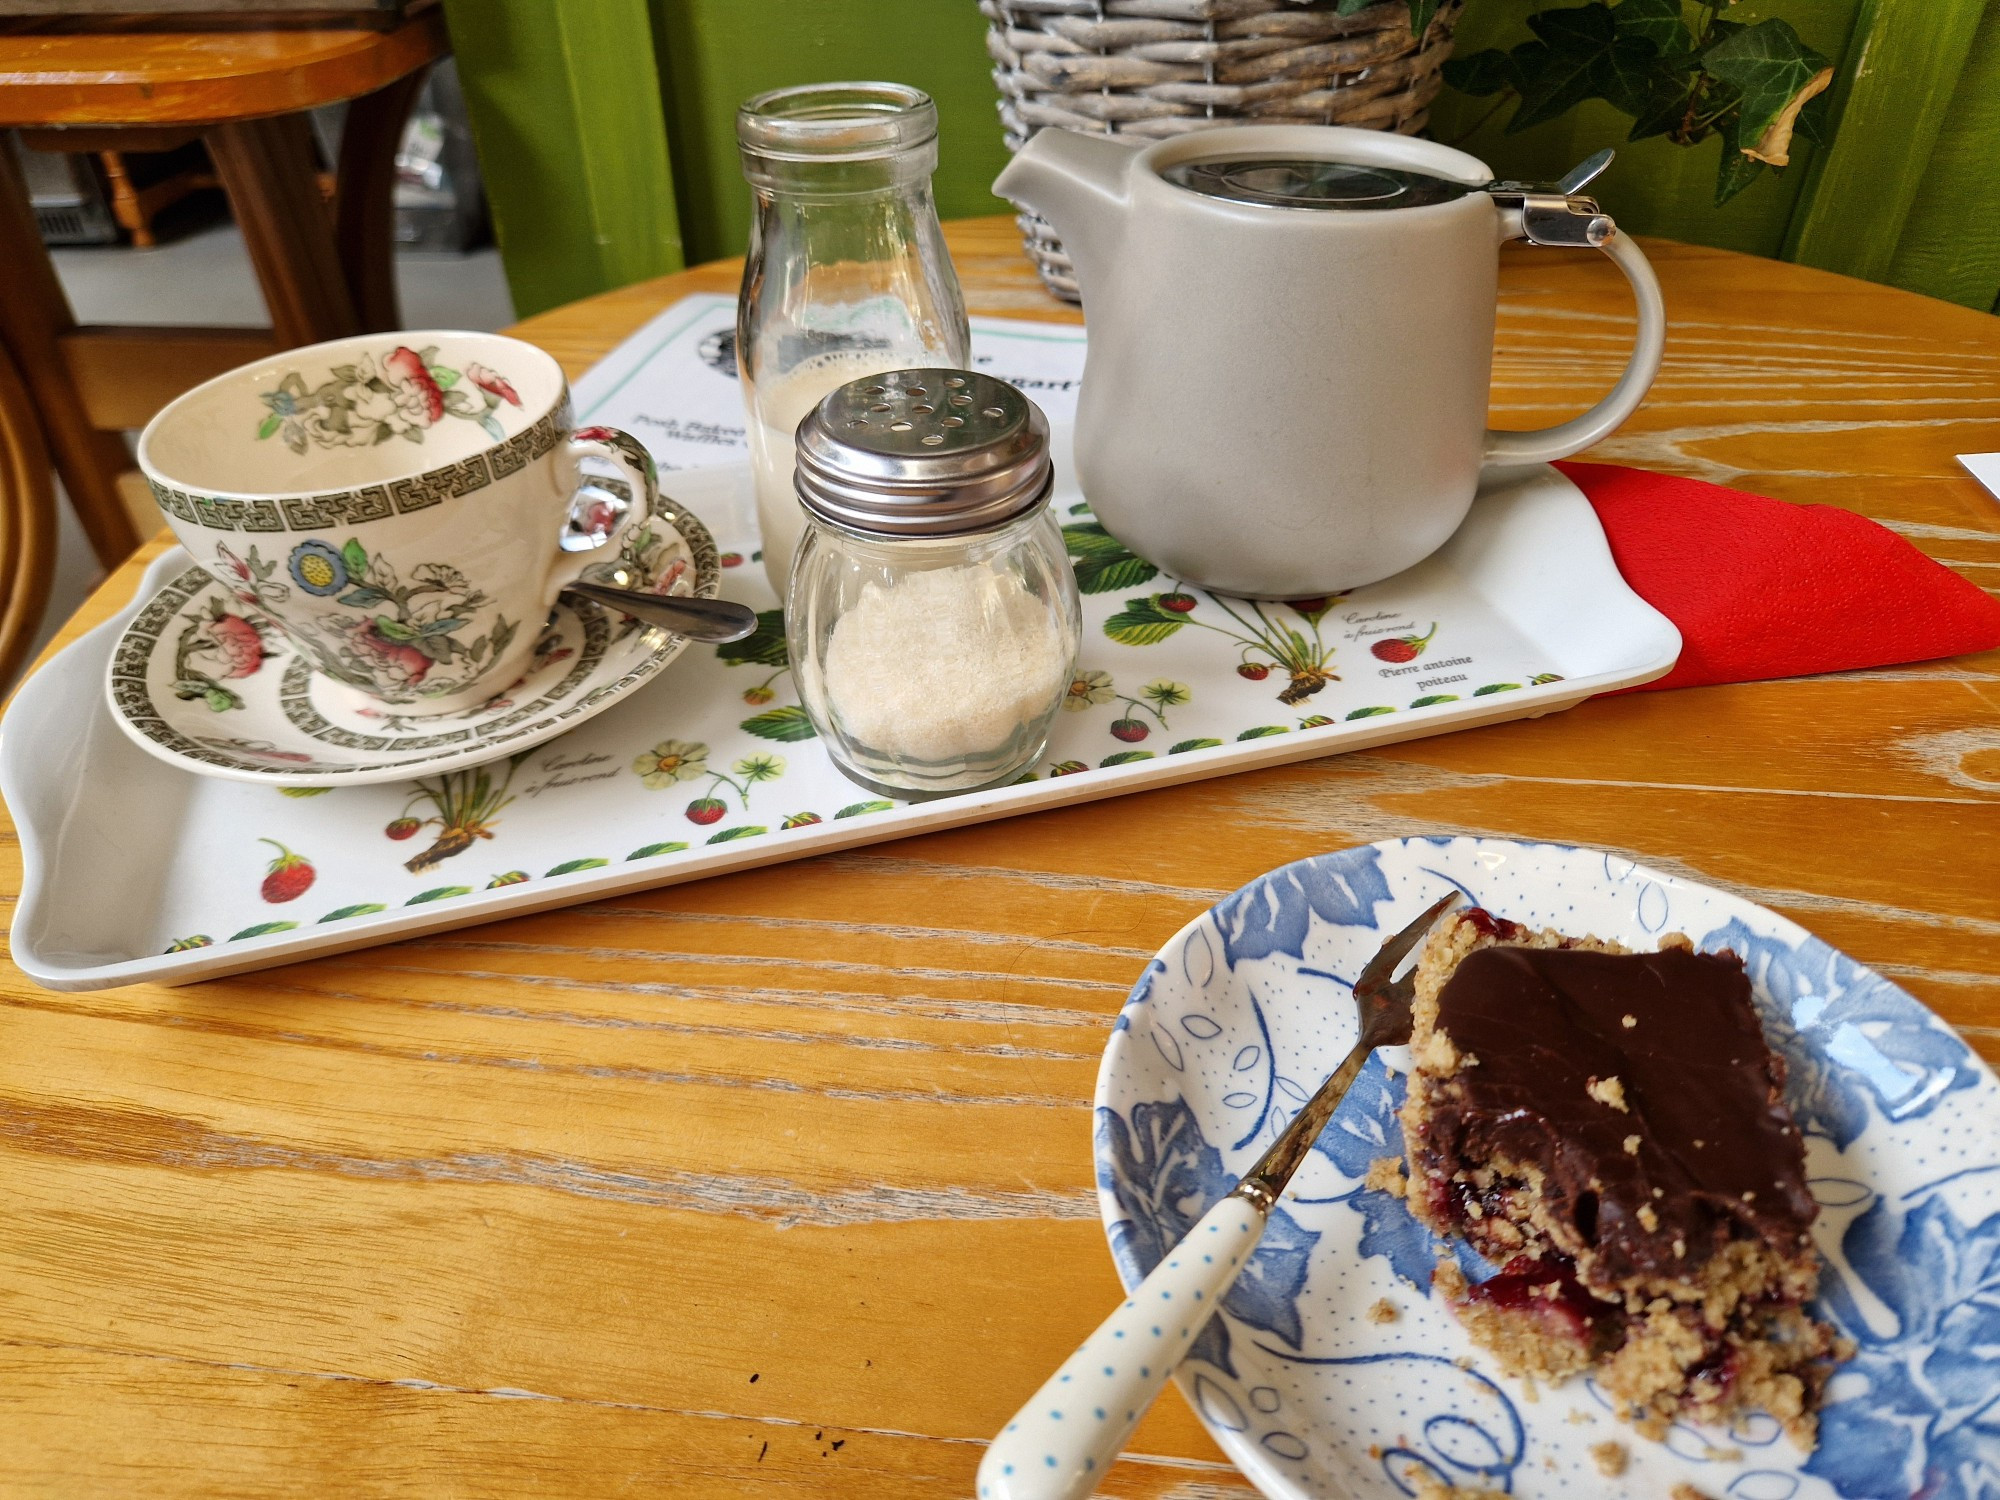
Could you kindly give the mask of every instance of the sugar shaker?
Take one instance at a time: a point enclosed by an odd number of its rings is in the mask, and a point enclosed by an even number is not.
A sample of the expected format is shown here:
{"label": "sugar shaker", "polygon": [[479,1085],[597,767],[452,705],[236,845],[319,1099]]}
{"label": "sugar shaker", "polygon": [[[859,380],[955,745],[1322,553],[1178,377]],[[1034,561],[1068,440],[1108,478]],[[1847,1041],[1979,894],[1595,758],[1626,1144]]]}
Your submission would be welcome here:
{"label": "sugar shaker", "polygon": [[849,382],[823,399],[798,428],[795,486],[808,523],[792,569],[786,613],[788,644],[802,702],[836,764],[857,784],[906,800],[974,789],[1014,779],[1040,756],[1073,674],[1080,632],[1080,600],[1057,520],[1047,506],[1053,483],[1046,417],[1018,388],[964,369],[902,369]]}

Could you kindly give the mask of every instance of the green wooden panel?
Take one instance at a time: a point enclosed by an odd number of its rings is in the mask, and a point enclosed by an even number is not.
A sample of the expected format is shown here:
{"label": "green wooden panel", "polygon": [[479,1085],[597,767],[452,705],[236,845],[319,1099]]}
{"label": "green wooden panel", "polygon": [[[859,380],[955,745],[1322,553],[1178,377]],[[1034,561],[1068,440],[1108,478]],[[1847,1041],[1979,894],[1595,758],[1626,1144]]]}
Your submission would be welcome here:
{"label": "green wooden panel", "polygon": [[681,268],[684,263],[650,18],[641,0],[444,0],[500,247],[517,312],[524,316],[596,292]]}
{"label": "green wooden panel", "polygon": [[922,88],[937,101],[940,115],[940,164],[934,181],[940,213],[946,218],[1003,212],[1008,205],[990,195],[990,184],[1006,161],[984,38],[986,23],[971,0],[651,0],[663,62],[682,224],[691,262],[742,252],[747,240],[750,200],[735,153],[734,110],[743,99],[770,88],[843,79],[884,79]]}
{"label": "green wooden panel", "polygon": [[1949,110],[1985,6],[1985,0],[1865,0],[1855,26],[1855,41],[1840,62],[1832,101],[1833,144],[1810,164],[1804,194],[1783,248],[1788,259],[1875,281],[1888,279],[1905,226]]}
{"label": "green wooden panel", "polygon": [[[1780,254],[1795,205],[1805,187],[1812,148],[1795,142],[1792,166],[1781,172],[1766,170],[1728,204],[1717,207],[1712,199],[1721,143],[1717,137],[1685,148],[1658,137],[1630,144],[1624,140],[1632,121],[1601,101],[1591,101],[1564,116],[1510,136],[1503,130],[1514,103],[1495,110],[1493,99],[1468,97],[1446,88],[1432,107],[1431,135],[1483,159],[1502,177],[1550,181],[1602,146],[1615,147],[1619,157],[1591,190],[1626,230],[1772,257]],[[1747,0],[1729,10],[1729,19],[1750,25],[1774,15],[1789,21],[1809,46],[1836,60],[1845,52],[1859,0]],[[1531,38],[1524,16],[1564,1],[1471,0],[1458,28],[1455,50],[1462,57],[1487,46],[1508,48]]]}
{"label": "green wooden panel", "polygon": [[1989,4],[1976,34],[1930,162],[1896,248],[1888,279],[1895,285],[1983,310],[1992,309],[2000,295],[2000,40],[2000,5]]}

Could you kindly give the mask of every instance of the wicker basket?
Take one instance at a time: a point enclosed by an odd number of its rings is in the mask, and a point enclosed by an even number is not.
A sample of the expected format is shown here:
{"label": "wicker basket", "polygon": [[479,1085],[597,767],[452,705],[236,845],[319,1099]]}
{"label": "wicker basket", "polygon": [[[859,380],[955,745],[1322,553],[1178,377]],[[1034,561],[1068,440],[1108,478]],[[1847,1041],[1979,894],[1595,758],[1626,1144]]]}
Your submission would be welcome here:
{"label": "wicker basket", "polygon": [[[1420,43],[1412,38],[1405,0],[1387,0],[1342,17],[1334,0],[981,0],[1008,149],[1017,150],[1037,130],[1050,126],[1151,140],[1224,123],[1331,124],[1414,133],[1425,125],[1463,0],[1445,0]],[[1032,212],[1018,215],[1026,249],[1052,293],[1078,301],[1072,266],[1051,226]]]}

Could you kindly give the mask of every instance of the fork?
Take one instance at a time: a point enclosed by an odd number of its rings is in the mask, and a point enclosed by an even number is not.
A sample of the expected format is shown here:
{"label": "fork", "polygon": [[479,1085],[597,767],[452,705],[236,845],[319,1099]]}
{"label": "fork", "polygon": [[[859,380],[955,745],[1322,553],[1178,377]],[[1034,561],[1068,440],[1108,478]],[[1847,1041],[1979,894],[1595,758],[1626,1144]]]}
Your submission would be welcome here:
{"label": "fork", "polygon": [[1376,1047],[1408,1043],[1412,1029],[1413,971],[1391,977],[1460,894],[1454,890],[1381,946],[1352,986],[1361,1030],[1351,1051],[1233,1190],[1216,1203],[1026,1403],[989,1446],[978,1471],[979,1500],[1069,1500],[1088,1493],[1244,1269],[1282,1192]]}

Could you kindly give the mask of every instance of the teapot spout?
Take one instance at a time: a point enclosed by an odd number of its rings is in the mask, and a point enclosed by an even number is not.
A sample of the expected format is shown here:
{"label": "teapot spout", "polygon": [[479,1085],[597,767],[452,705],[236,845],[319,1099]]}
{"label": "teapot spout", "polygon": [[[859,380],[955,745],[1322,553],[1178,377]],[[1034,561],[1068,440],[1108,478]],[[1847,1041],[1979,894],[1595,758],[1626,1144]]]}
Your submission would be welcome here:
{"label": "teapot spout", "polygon": [[1127,208],[1127,173],[1138,149],[1106,136],[1045,127],[1028,140],[994,182],[993,191],[1001,197],[1033,209],[1053,225],[1077,269],[1079,282],[1086,294],[1099,266],[1107,265]]}

